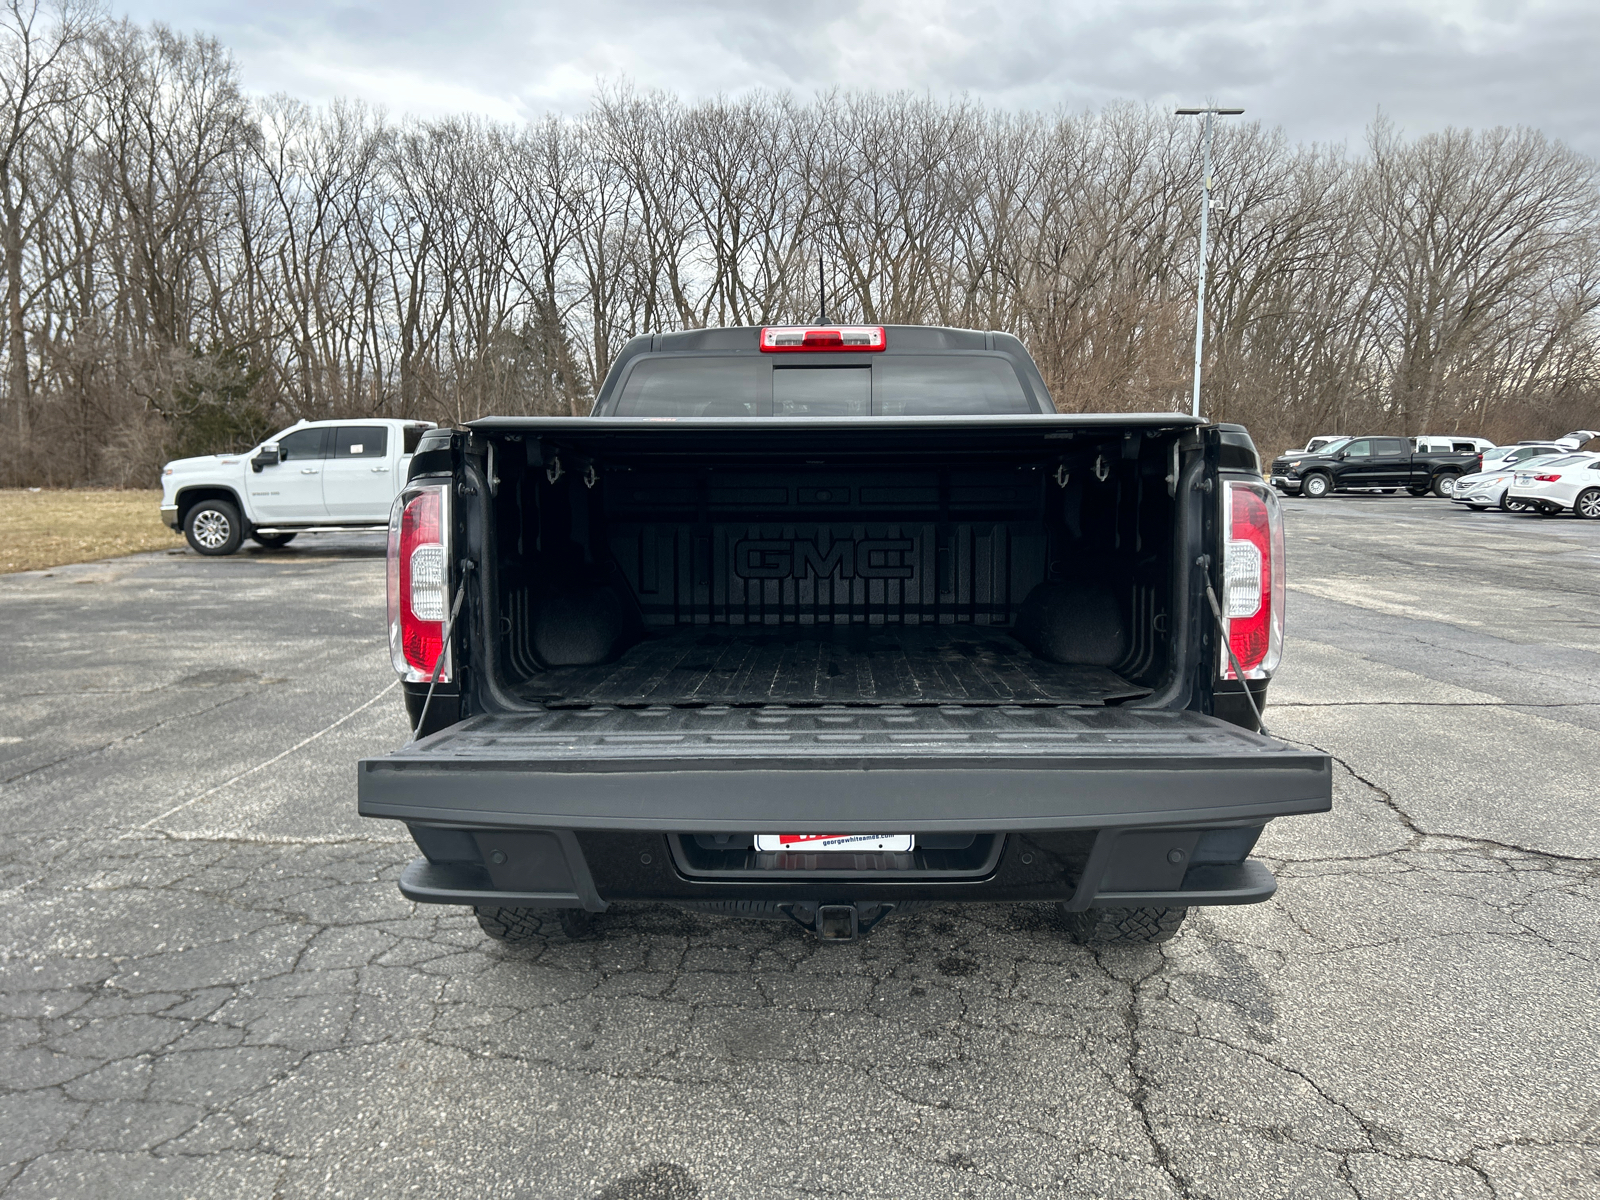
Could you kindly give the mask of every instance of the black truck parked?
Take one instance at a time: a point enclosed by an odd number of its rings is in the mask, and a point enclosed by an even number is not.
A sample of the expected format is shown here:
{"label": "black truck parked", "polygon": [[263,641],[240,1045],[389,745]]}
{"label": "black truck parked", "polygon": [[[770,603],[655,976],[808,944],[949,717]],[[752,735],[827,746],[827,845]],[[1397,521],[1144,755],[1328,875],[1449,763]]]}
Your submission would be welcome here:
{"label": "black truck parked", "polygon": [[1015,337],[978,331],[894,326],[706,330],[635,338],[618,357],[588,418],[497,418],[425,433],[390,525],[390,638],[416,736],[401,749],[359,764],[360,813],[405,822],[421,851],[398,885],[412,901],[473,906],[488,935],[508,940],[583,930],[614,901],[655,901],[729,915],[796,921],[827,940],[856,937],[892,913],[932,902],[1057,902],[1073,938],[1148,942],[1172,936],[1190,906],[1265,901],[1276,880],[1250,853],[1268,820],[1331,808],[1330,759],[1261,734],[1257,713],[1282,650],[1285,554],[1277,503],[1245,431],[1176,414],[1057,415],[1037,370]]}
{"label": "black truck parked", "polygon": [[1453,495],[1456,479],[1479,468],[1478,453],[1417,452],[1408,438],[1370,435],[1351,438],[1325,446],[1318,453],[1282,456],[1271,462],[1270,482],[1281,492],[1319,499],[1335,491],[1374,489],[1393,491],[1405,488],[1415,497],[1430,493],[1446,499]]}

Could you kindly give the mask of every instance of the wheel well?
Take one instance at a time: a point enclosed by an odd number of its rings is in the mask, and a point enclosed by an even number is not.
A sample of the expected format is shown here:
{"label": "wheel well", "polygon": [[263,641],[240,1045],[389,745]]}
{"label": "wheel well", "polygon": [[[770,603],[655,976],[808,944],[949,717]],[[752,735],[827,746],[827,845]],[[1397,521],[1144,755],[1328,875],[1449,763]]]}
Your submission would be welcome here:
{"label": "wheel well", "polygon": [[232,504],[239,513],[241,521],[248,525],[243,506],[238,497],[231,489],[219,487],[194,487],[180,492],[176,498],[176,503],[178,510],[178,520],[180,528],[185,524],[189,511],[198,503],[209,500],[220,500]]}

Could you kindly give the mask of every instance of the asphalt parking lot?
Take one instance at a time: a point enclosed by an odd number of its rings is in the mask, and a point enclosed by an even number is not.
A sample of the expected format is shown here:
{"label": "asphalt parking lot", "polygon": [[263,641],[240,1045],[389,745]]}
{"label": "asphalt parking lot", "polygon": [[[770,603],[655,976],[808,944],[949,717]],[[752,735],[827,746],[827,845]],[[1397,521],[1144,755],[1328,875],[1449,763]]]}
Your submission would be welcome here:
{"label": "asphalt parking lot", "polygon": [[514,951],[489,942],[462,911],[407,905],[392,882],[414,851],[402,828],[355,817],[354,760],[398,743],[406,733],[383,639],[381,539],[329,536],[215,561],[175,551],[0,578],[12,649],[0,666],[0,895],[0,1197],[598,1197],[619,1200],[778,1196],[1568,1198],[1600,1195],[1600,1037],[1596,943],[1600,920],[1600,522],[1470,513],[1433,498],[1287,500],[1291,570],[1290,646],[1267,716],[1270,732],[1337,757],[1336,811],[1275,824],[1259,848],[1283,881],[1270,904],[1200,911],[1165,948],[1096,952],[1069,944],[1046,909],[937,909],[886,923],[863,943],[822,946],[797,929],[638,906],[606,914],[599,938]]}

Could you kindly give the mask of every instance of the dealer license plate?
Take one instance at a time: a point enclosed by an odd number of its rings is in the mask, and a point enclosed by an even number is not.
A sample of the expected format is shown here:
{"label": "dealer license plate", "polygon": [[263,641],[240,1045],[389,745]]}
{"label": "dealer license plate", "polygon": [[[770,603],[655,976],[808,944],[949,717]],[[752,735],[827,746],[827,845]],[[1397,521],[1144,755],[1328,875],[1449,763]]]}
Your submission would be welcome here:
{"label": "dealer license plate", "polygon": [[787,834],[757,835],[755,839],[757,852],[793,852],[816,851],[845,852],[910,852],[914,845],[914,835],[832,834]]}

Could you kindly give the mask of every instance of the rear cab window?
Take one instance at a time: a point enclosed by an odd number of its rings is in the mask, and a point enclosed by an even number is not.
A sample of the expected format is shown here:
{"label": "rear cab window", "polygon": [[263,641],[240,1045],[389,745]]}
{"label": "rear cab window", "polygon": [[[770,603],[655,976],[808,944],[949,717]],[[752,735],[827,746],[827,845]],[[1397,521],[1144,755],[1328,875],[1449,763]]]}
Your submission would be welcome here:
{"label": "rear cab window", "polygon": [[334,459],[358,458],[384,458],[387,453],[387,428],[383,426],[339,426],[335,431]]}
{"label": "rear cab window", "polygon": [[950,352],[933,354],[882,354],[869,363],[799,363],[746,356],[683,355],[640,357],[622,381],[610,414],[619,417],[810,417],[982,415],[1038,413],[1013,365],[1003,355]]}

